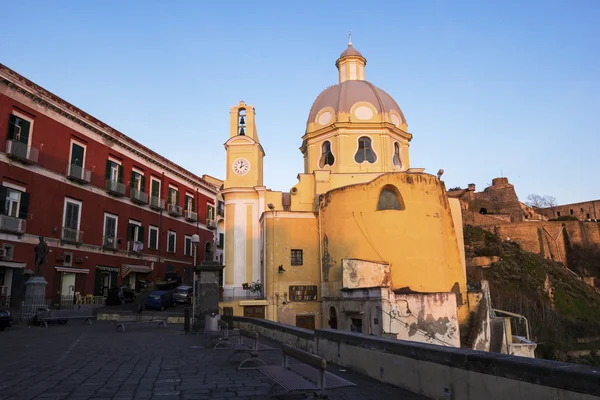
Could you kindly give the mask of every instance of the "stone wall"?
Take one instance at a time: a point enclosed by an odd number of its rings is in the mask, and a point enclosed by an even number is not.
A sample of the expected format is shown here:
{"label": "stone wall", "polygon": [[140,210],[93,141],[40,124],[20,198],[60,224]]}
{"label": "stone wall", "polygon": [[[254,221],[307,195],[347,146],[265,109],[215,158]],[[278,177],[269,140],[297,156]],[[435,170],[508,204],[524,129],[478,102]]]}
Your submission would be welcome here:
{"label": "stone wall", "polygon": [[590,400],[600,397],[600,371],[592,367],[545,360],[535,359],[389,339],[330,329],[312,331],[263,320],[241,317],[233,317],[236,327],[258,331],[262,335],[324,357],[327,361],[373,378],[434,399],[499,400],[503,399]]}
{"label": "stone wall", "polygon": [[544,208],[540,210],[543,215],[549,218],[554,218],[568,216],[573,216],[581,220],[600,220],[600,200],[593,200],[595,201],[590,201],[557,206],[549,208]]}

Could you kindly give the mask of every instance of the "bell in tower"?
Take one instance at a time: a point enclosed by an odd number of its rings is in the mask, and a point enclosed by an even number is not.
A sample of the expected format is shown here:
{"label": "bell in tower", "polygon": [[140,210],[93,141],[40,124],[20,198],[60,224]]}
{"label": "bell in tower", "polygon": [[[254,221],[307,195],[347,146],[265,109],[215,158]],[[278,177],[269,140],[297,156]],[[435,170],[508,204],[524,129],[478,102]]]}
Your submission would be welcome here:
{"label": "bell in tower", "polygon": [[246,125],[245,121],[246,111],[244,108],[240,108],[238,114],[238,134],[241,135],[245,135],[245,131]]}

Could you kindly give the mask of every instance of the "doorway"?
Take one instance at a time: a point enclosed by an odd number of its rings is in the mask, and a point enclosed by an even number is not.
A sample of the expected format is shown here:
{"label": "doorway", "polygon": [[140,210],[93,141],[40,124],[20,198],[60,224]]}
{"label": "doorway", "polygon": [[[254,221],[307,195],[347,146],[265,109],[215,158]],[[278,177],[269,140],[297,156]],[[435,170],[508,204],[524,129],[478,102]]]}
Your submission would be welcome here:
{"label": "doorway", "polygon": [[297,315],[296,318],[296,325],[297,327],[306,329],[313,330],[315,329],[315,316],[313,315]]}
{"label": "doorway", "polygon": [[76,273],[68,273],[64,272],[62,275],[61,284],[61,294],[62,300],[66,300],[66,298],[73,298],[75,291],[75,283]]}
{"label": "doorway", "polygon": [[244,317],[249,317],[256,318],[265,319],[265,306],[244,306]]}
{"label": "doorway", "polygon": [[351,318],[351,332],[363,333],[362,332],[362,318]]}
{"label": "doorway", "polygon": [[338,329],[337,326],[337,313],[335,308],[334,307],[330,307],[329,312],[330,317],[329,321],[329,325],[331,329]]}

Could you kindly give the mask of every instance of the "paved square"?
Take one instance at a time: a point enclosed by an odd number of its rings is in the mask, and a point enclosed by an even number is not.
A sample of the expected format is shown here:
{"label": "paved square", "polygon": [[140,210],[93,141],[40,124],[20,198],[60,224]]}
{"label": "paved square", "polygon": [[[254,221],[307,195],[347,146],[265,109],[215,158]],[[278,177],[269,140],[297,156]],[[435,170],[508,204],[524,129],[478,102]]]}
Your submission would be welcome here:
{"label": "paved square", "polygon": [[[270,380],[255,370],[236,371],[237,363],[226,363],[229,351],[213,351],[209,340],[202,335],[184,335],[181,325],[171,325],[166,328],[158,328],[152,324],[127,328],[126,332],[116,332],[114,323],[95,321],[92,326],[85,326],[82,321],[71,321],[66,325],[51,324],[48,329],[39,327],[16,326],[0,333],[0,400],[43,399],[49,400],[58,399],[111,399],[118,400],[139,399],[180,400],[229,398],[234,399],[263,399],[270,386]],[[350,371],[340,371],[339,367],[331,364],[330,371],[359,385],[357,388],[345,388],[329,392],[332,399],[424,399],[391,386],[381,383]],[[273,351],[264,356],[268,364],[280,363],[280,351]]]}

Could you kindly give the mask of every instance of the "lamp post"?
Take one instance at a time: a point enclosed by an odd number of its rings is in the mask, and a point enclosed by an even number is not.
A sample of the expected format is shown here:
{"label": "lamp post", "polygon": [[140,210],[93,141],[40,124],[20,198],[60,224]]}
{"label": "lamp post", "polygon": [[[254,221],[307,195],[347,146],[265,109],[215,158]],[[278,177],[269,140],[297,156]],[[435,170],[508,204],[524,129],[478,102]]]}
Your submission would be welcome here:
{"label": "lamp post", "polygon": [[196,305],[196,281],[197,277],[196,272],[197,248],[200,240],[199,234],[193,234],[191,240],[194,248],[193,265],[194,270],[193,275],[193,299],[192,320],[192,326],[193,328],[195,323]]}

